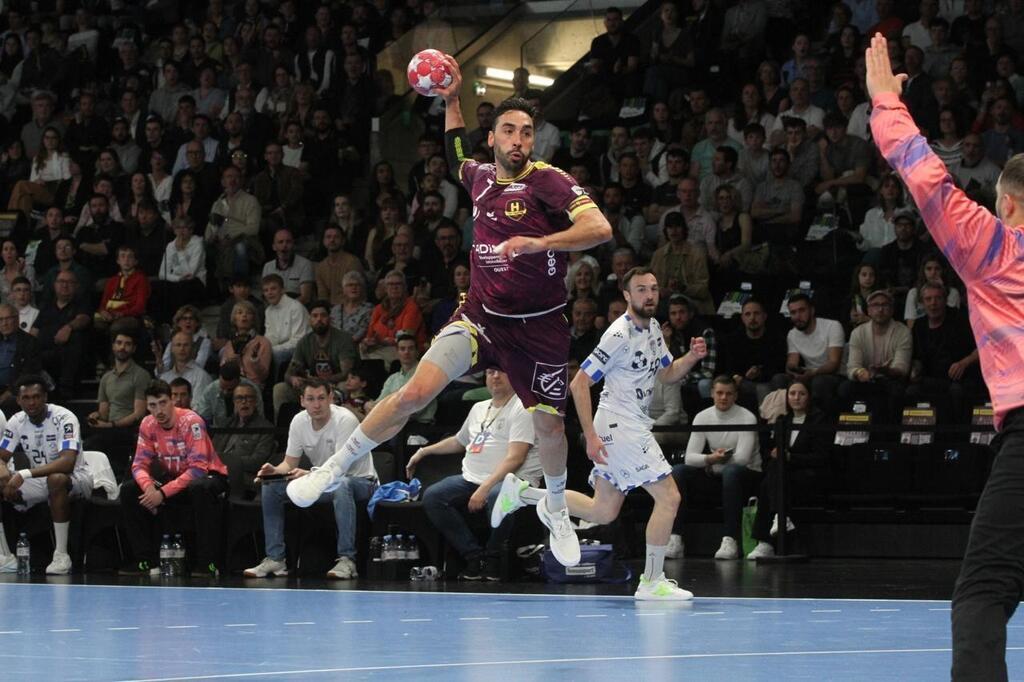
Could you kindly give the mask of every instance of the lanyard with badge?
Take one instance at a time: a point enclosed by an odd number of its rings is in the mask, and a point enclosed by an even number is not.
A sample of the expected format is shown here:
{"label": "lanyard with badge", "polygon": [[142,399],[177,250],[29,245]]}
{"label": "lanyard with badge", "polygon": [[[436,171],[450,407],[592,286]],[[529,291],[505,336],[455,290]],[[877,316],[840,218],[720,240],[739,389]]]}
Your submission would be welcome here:
{"label": "lanyard with badge", "polygon": [[473,439],[469,445],[468,450],[468,454],[479,454],[483,451],[485,444],[491,435],[489,430],[494,421],[500,413],[503,407],[499,408],[493,417],[490,417],[491,411],[493,404],[489,404],[484,418],[482,421],[480,432]]}

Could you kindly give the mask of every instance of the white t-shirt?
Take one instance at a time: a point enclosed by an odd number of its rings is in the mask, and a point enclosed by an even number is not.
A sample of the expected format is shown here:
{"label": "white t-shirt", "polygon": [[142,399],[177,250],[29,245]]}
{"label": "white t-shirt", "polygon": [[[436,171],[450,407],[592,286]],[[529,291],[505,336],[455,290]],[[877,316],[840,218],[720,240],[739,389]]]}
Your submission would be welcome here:
{"label": "white t-shirt", "polygon": [[792,108],[781,113],[776,117],[769,135],[773,132],[784,130],[784,118],[796,118],[801,119],[806,123],[808,127],[817,127],[820,131],[823,127],[824,111],[820,108],[810,103],[801,113]]}
{"label": "white t-shirt", "polygon": [[276,258],[266,263],[263,268],[262,273],[264,277],[270,274],[276,274],[283,278],[285,292],[297,296],[301,294],[301,284],[306,283],[316,283],[312,262],[306,258],[296,254],[290,266],[283,270],[279,269]]}
{"label": "white t-shirt", "polygon": [[845,341],[845,335],[840,323],[834,320],[818,317],[814,331],[811,335],[793,328],[788,332],[787,339],[788,353],[797,353],[801,356],[803,366],[809,369],[818,369],[828,361],[828,349],[833,348],[843,348]]}
{"label": "white t-shirt", "polygon": [[[346,408],[335,405],[330,405],[331,415],[327,423],[318,432],[313,429],[312,420],[308,412],[304,410],[296,415],[290,423],[285,456],[298,458],[305,454],[314,466],[320,466],[340,448],[359,425],[359,419]],[[377,475],[373,464],[372,455],[368,455],[358,458],[344,474],[348,476],[376,479]]]}
{"label": "white t-shirt", "polygon": [[[57,460],[61,451],[71,450],[80,455],[82,448],[81,429],[77,418],[71,410],[52,404],[48,406],[46,415],[40,425],[33,424],[24,411],[18,412],[7,422],[0,438],[0,449],[13,453],[19,444],[28,459],[30,468],[42,466]],[[75,469],[84,466],[84,461],[80,456],[76,461]]]}
{"label": "white t-shirt", "polygon": [[650,416],[650,403],[657,372],[672,363],[672,356],[666,344],[657,320],[651,319],[648,328],[644,329],[637,326],[628,313],[621,316],[608,326],[594,350],[579,368],[595,382],[604,379],[604,386],[600,396],[599,408],[626,418],[634,419],[648,429],[654,424]]}
{"label": "white t-shirt", "polygon": [[493,407],[491,399],[475,403],[455,438],[466,450],[462,463],[462,476],[468,482],[479,484],[488,478],[507,455],[509,444],[514,442],[529,443],[530,447],[525,463],[514,473],[534,485],[538,484],[542,476],[542,472],[532,418],[517,396],[513,396],[503,407]]}

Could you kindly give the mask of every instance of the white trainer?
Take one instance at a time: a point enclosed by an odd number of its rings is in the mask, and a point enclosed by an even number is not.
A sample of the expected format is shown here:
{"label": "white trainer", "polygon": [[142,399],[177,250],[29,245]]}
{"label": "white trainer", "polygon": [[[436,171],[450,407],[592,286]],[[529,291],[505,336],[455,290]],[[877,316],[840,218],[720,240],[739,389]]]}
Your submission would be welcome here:
{"label": "white trainer", "polygon": [[665,557],[669,559],[680,559],[684,557],[684,542],[682,536],[672,533],[666,546],[666,550]]}
{"label": "white trainer", "polygon": [[717,560],[734,560],[740,558],[740,550],[734,538],[725,535],[722,539],[720,547],[713,557]]}
{"label": "white trainer", "polygon": [[51,563],[46,568],[45,575],[68,575],[71,571],[72,563],[69,554],[54,552]]}
{"label": "white trainer", "polygon": [[[779,526],[779,516],[777,513],[773,519],[772,525],[770,530],[770,534],[773,538],[778,534]],[[794,531],[796,527],[791,518],[787,516],[786,523],[786,527],[787,533]]]}
{"label": "white trainer", "polygon": [[282,560],[275,560],[269,557],[265,557],[257,566],[243,570],[243,576],[251,578],[262,578],[270,576],[288,576],[288,571],[286,561]]}
{"label": "white trainer", "polygon": [[346,580],[353,579],[358,577],[357,569],[352,559],[346,556],[342,556],[337,561],[333,568],[327,572],[327,577],[334,579]]}
{"label": "white trainer", "polygon": [[0,554],[0,573],[17,573],[17,557],[12,554]]}
{"label": "white trainer", "polygon": [[313,467],[308,474],[292,480],[286,488],[287,495],[296,506],[304,508],[308,507],[315,503],[322,494],[335,490],[340,482],[340,476],[336,475],[334,468],[330,466],[323,467]]}
{"label": "white trainer", "polygon": [[492,528],[498,528],[506,516],[527,505],[521,498],[521,492],[529,488],[529,482],[518,478],[515,474],[510,472],[504,478],[499,493],[492,510],[490,521]]}
{"label": "white trainer", "polygon": [[667,579],[663,573],[649,581],[641,574],[639,585],[634,595],[636,600],[667,601],[687,601],[692,600],[694,595],[690,591],[680,588],[675,580]]}
{"label": "white trainer", "polygon": [[747,560],[754,561],[760,558],[775,557],[775,552],[773,547],[770,543],[759,541],[757,545],[746,557]]}
{"label": "white trainer", "polygon": [[537,516],[540,520],[549,530],[549,545],[556,559],[564,566],[569,567],[576,566],[581,558],[579,542],[571,523],[567,507],[557,512],[550,512],[547,508],[547,496],[536,505]]}

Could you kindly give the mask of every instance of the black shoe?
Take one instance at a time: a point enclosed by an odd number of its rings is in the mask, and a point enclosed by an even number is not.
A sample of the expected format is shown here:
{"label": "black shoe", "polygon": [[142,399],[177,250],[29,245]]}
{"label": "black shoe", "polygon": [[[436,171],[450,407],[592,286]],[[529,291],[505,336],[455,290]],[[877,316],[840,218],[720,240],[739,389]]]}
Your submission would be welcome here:
{"label": "black shoe", "polygon": [[148,561],[143,560],[134,562],[127,562],[121,565],[118,569],[118,574],[128,576],[147,576],[154,575],[159,576],[159,566],[151,566]]}
{"label": "black shoe", "polygon": [[499,582],[502,580],[501,569],[501,557],[497,555],[487,555],[483,562],[483,569],[482,574],[483,580],[490,582]]}
{"label": "black shoe", "polygon": [[459,580],[474,581],[478,581],[482,579],[483,573],[483,568],[481,558],[472,558],[467,560],[467,564],[459,574],[458,577]]}

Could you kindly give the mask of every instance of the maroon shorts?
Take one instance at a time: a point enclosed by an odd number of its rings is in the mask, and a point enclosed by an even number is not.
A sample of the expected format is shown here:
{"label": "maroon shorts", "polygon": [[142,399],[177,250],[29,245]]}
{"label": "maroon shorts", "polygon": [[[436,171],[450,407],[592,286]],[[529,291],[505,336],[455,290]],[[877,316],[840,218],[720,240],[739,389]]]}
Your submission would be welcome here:
{"label": "maroon shorts", "polygon": [[476,303],[466,302],[455,312],[439,336],[453,324],[468,329],[473,345],[472,372],[494,367],[506,373],[513,389],[527,409],[538,409],[555,414],[564,415],[564,408],[568,395],[568,359],[570,347],[570,330],[568,322],[561,308],[546,314],[524,318],[510,318],[489,313]]}

